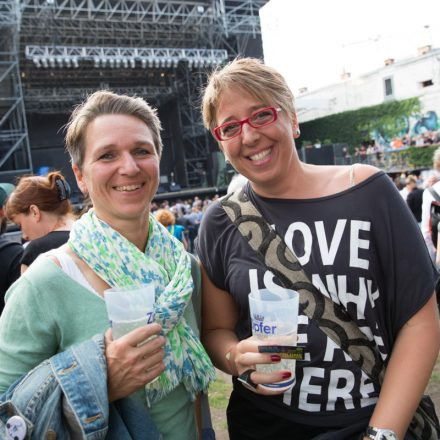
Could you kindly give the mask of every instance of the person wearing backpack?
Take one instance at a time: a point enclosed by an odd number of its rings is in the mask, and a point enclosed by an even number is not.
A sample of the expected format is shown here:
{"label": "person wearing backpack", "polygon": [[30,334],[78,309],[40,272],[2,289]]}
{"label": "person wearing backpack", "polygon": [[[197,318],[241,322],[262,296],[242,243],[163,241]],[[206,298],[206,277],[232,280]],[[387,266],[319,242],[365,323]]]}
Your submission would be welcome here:
{"label": "person wearing backpack", "polygon": [[4,307],[4,297],[6,292],[9,287],[20,275],[20,262],[23,252],[23,248],[21,244],[9,240],[3,235],[6,229],[6,225],[7,221],[4,215],[3,207],[7,198],[14,188],[13,184],[5,183],[0,183],[0,275],[0,316]]}

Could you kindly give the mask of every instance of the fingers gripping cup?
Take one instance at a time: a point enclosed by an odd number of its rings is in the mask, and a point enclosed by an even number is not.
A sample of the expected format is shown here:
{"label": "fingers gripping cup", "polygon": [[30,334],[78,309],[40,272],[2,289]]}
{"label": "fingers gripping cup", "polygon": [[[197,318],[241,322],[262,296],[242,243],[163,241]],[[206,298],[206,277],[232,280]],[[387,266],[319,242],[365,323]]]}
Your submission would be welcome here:
{"label": "fingers gripping cup", "polygon": [[135,329],[141,326],[149,324],[154,322],[154,314],[155,292],[154,285],[145,285],[121,288],[112,288],[104,291],[104,297],[113,335],[113,339],[117,339]]}
{"label": "fingers gripping cup", "polygon": [[[262,341],[262,346],[271,346],[271,353],[277,353],[281,355],[281,362],[274,364],[256,364],[257,371],[266,373],[283,370],[291,370],[292,376],[285,380],[279,382],[260,385],[262,387],[274,391],[284,391],[289,389],[295,384],[295,369],[296,363],[295,359],[288,359],[284,354],[289,347],[295,347],[297,344],[297,329],[299,296],[297,291],[285,289],[279,292],[274,292],[264,289],[249,293],[249,302],[251,318],[252,332],[255,337]],[[275,347],[279,346],[279,350]]]}

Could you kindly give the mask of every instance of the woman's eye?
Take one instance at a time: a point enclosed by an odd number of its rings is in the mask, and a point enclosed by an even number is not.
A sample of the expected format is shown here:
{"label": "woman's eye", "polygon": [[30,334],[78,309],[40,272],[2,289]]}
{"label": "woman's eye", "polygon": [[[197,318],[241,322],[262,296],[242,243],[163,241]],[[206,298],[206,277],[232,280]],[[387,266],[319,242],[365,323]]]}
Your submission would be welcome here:
{"label": "woman's eye", "polygon": [[135,150],[135,154],[138,156],[145,156],[150,154],[149,150],[142,148]]}
{"label": "woman's eye", "polygon": [[235,133],[239,128],[239,124],[235,123],[233,123],[222,128],[222,134],[225,135],[230,135]]}
{"label": "woman's eye", "polygon": [[101,160],[109,160],[113,158],[114,157],[113,153],[108,152],[103,154],[98,158]]}
{"label": "woman's eye", "polygon": [[258,120],[266,120],[273,117],[272,113],[269,111],[260,111],[254,115],[253,119]]}

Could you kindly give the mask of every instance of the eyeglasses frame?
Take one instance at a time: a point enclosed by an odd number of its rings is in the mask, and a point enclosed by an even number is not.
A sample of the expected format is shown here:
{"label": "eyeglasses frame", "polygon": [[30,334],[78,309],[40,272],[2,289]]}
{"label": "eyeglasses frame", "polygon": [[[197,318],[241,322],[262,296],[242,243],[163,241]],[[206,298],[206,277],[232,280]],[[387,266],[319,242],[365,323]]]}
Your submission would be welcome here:
{"label": "eyeglasses frame", "polygon": [[[273,123],[278,119],[278,113],[283,110],[279,107],[269,106],[257,110],[253,112],[250,116],[241,120],[237,120],[229,121],[213,129],[213,133],[216,139],[221,142],[225,142],[233,139],[238,136],[242,133],[242,128],[245,123],[249,124],[252,128],[258,129],[264,127]],[[274,120],[262,125],[256,126],[252,125],[250,120],[255,114],[265,110],[271,110],[274,115]],[[238,133],[232,137],[225,140],[223,140],[219,134],[219,130],[223,127],[233,123],[240,123],[240,129]]]}

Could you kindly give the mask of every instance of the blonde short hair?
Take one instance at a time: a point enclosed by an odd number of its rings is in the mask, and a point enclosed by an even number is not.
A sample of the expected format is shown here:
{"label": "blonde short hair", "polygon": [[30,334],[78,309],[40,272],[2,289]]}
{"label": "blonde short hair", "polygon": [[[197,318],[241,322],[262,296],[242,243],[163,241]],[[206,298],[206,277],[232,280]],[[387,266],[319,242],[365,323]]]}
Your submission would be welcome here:
{"label": "blonde short hair", "polygon": [[406,185],[408,185],[412,183],[415,184],[417,184],[417,177],[414,175],[408,175],[405,180]]}
{"label": "blonde short hair", "polygon": [[118,115],[126,115],[133,116],[144,122],[151,131],[156,151],[160,157],[161,155],[163,146],[160,133],[161,129],[161,124],[157,115],[157,111],[153,108],[141,97],[132,97],[125,95],[119,95],[106,90],[102,90],[94,93],[87,98],[83,103],[76,107],[72,113],[66,128],[66,147],[70,155],[73,164],[77,165],[81,169],[83,162],[85,150],[85,145],[84,145],[86,129],[91,122],[99,116],[111,114]]}
{"label": "blonde short hair", "polygon": [[211,133],[217,125],[216,116],[216,112],[223,92],[232,87],[236,87],[241,88],[257,99],[269,105],[274,105],[278,106],[291,118],[295,118],[294,96],[282,75],[273,68],[265,65],[261,60],[253,58],[237,58],[221,68],[216,69],[208,78],[208,82],[203,92],[202,103],[202,112],[204,125]]}

